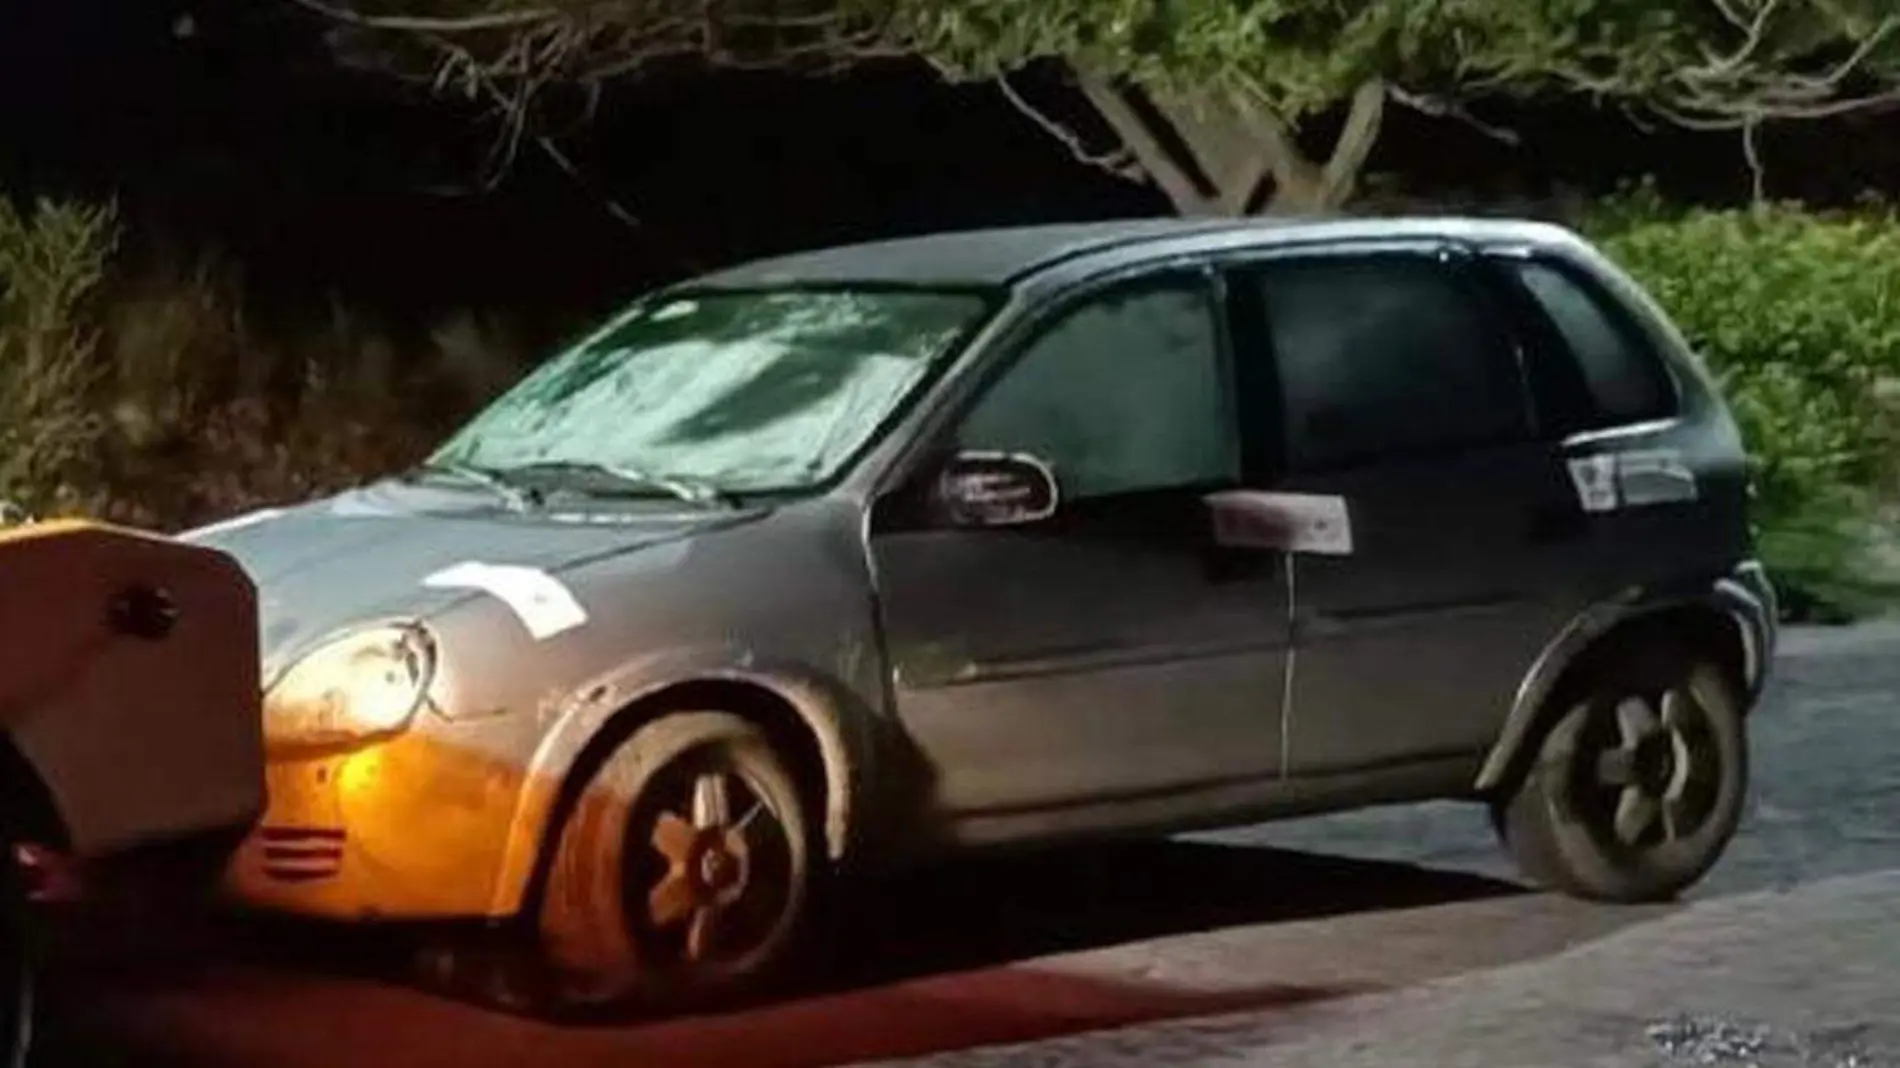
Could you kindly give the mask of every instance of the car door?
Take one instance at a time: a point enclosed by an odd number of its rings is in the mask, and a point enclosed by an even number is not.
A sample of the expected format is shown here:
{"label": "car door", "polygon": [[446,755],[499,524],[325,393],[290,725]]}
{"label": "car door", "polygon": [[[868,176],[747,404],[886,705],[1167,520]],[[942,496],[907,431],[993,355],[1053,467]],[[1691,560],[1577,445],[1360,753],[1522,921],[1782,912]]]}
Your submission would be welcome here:
{"label": "car door", "polygon": [[1242,359],[1268,361],[1273,395],[1250,402],[1274,410],[1283,432],[1279,490],[1333,504],[1344,528],[1325,552],[1299,552],[1293,563],[1295,652],[1287,716],[1288,768],[1296,777],[1481,752],[1493,741],[1522,678],[1542,647],[1584,602],[1576,565],[1585,548],[1579,501],[1556,451],[1537,434],[1517,343],[1467,256],[1455,248],[1427,245],[1345,250],[1278,259],[1237,270],[1232,281],[1243,339]]}
{"label": "car door", "polygon": [[897,714],[928,765],[939,810],[957,816],[1078,804],[1276,774],[1289,619],[1281,556],[1214,547],[1204,495],[1235,485],[1240,462],[1222,317],[1207,273],[1193,270],[1120,281],[1075,297],[1043,318],[988,368],[988,381],[950,422],[943,449],[1032,455],[1053,469],[1061,498],[1054,514],[1039,522],[1003,528],[959,528],[899,507],[874,508],[871,547]]}
{"label": "car door", "polygon": [[1532,249],[1497,249],[1486,261],[1524,321],[1527,362],[1545,433],[1580,479],[1595,476],[1594,493],[1588,517],[1597,588],[1605,597],[1622,588],[1672,582],[1748,552],[1736,535],[1745,529],[1746,471],[1721,447],[1697,418],[1683,419],[1681,390],[1640,319],[1584,266],[1563,255]]}

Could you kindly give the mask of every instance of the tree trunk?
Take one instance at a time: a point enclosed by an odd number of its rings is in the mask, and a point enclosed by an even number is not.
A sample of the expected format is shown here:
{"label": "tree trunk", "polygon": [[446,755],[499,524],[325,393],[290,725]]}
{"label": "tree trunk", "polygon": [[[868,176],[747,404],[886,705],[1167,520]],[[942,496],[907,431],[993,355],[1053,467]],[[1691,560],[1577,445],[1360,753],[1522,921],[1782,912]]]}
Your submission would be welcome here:
{"label": "tree trunk", "polygon": [[[1227,90],[1187,95],[1159,92],[1146,94],[1155,114],[1145,116],[1127,90],[1089,72],[1075,72],[1082,91],[1137,164],[1141,174],[1158,187],[1183,216],[1241,216],[1258,212],[1323,213],[1337,210],[1353,198],[1362,169],[1378,137],[1387,98],[1386,86],[1376,79],[1360,85],[1352,97],[1347,119],[1328,159],[1320,164],[1303,153],[1290,126],[1242,90]],[[1157,117],[1186,149],[1186,160],[1170,150],[1165,130],[1157,128]]]}

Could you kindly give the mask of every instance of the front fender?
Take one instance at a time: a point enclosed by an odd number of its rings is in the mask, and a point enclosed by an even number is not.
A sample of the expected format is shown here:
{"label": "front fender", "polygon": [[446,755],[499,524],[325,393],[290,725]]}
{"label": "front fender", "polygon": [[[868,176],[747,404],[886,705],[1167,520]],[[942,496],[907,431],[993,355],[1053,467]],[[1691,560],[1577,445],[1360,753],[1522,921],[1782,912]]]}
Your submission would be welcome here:
{"label": "front fender", "polygon": [[1484,761],[1474,786],[1480,793],[1498,788],[1527,745],[1533,744],[1537,718],[1548,698],[1575,660],[1607,634],[1646,617],[1684,608],[1708,608],[1734,621],[1740,644],[1745,709],[1754,707],[1765,685],[1777,640],[1777,599],[1761,565],[1750,561],[1711,581],[1670,588],[1632,589],[1580,612],[1542,651],[1519,686],[1501,733]]}
{"label": "front fender", "polygon": [[845,685],[805,666],[755,663],[741,648],[721,648],[673,652],[642,658],[577,687],[534,752],[508,834],[490,915],[513,915],[523,906],[544,846],[555,829],[551,824],[564,787],[590,743],[621,715],[650,716],[669,710],[668,694],[707,684],[745,687],[774,698],[791,708],[815,739],[824,767],[827,795],[823,823],[827,851],[834,861],[847,855],[859,831],[861,799],[871,792],[871,778],[879,764],[874,754],[879,745],[877,715]]}

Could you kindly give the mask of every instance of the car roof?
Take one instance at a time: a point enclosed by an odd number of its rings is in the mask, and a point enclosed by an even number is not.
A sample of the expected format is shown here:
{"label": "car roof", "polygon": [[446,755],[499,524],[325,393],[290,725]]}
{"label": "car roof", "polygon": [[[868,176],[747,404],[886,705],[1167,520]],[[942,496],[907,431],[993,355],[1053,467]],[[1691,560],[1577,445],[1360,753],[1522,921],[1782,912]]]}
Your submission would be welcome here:
{"label": "car roof", "polygon": [[1205,237],[1229,246],[1237,239],[1267,247],[1329,240],[1430,238],[1547,243],[1570,236],[1560,228],[1521,220],[1415,217],[1332,219],[1294,217],[1197,219],[1160,217],[1017,226],[940,232],[809,250],[742,263],[690,280],[689,287],[746,288],[774,285],[878,284],[901,285],[1008,286],[1039,272],[1085,255],[1166,244],[1170,252],[1179,251],[1179,238]]}

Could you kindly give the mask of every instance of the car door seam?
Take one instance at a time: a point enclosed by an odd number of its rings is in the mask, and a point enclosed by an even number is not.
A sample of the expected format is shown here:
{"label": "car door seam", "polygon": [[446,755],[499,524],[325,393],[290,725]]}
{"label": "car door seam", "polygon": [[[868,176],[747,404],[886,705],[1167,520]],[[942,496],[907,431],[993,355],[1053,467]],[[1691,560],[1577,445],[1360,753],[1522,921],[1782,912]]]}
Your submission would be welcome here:
{"label": "car door seam", "polygon": [[1282,553],[1286,593],[1285,599],[1288,616],[1282,699],[1279,728],[1280,776],[1283,780],[1290,776],[1291,762],[1291,733],[1295,704],[1295,672],[1298,658],[1297,619],[1298,612],[1296,578],[1297,568],[1295,553]]}

